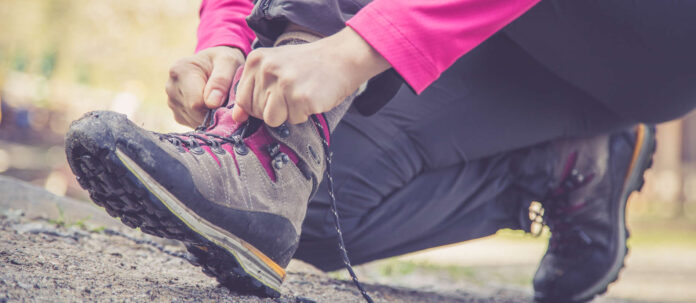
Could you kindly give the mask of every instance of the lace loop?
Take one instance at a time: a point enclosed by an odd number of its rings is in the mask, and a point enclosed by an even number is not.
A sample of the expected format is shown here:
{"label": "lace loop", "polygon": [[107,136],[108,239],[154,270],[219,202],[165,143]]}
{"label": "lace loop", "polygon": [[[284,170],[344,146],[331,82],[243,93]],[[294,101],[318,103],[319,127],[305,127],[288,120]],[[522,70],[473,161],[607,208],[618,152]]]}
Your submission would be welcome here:
{"label": "lace loop", "polygon": [[[192,150],[196,150],[201,148],[201,146],[209,146],[217,152],[224,151],[221,147],[224,144],[233,144],[238,151],[247,150],[243,140],[250,122],[248,121],[244,123],[233,133],[230,136],[226,137],[211,133],[206,131],[212,123],[215,110],[209,110],[202,124],[193,131],[182,133],[174,133],[158,134],[160,140],[165,140],[174,145],[180,148],[189,148]],[[245,154],[244,152],[240,152],[240,154]]]}
{"label": "lace loop", "polygon": [[545,206],[534,210],[530,209],[530,219],[533,225],[541,226],[531,233],[535,236],[539,236],[542,232],[544,226],[547,226],[552,232],[549,244],[549,251],[560,251],[575,247],[578,245],[588,245],[592,243],[592,240],[586,232],[582,230],[573,223],[574,217],[574,213],[585,206],[585,203],[571,205],[570,194],[588,184],[594,178],[594,174],[585,175],[581,173],[574,167],[578,155],[574,153],[569,158],[566,164],[566,169],[557,185],[550,188],[546,197],[542,200]]}

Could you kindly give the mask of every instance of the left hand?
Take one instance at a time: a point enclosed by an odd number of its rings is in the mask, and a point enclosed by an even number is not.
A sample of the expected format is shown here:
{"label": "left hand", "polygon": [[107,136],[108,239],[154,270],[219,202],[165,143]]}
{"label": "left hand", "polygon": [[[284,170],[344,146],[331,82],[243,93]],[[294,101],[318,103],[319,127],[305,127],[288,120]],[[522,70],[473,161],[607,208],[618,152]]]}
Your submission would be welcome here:
{"label": "left hand", "polygon": [[239,122],[247,120],[249,115],[262,119],[270,126],[276,127],[285,122],[296,124],[307,121],[309,115],[327,112],[335,107],[358,89],[360,85],[381,72],[389,68],[387,61],[350,28],[346,27],[338,33],[312,43],[258,49],[253,51],[248,55],[242,76],[237,89],[235,105],[233,112],[234,119]]}

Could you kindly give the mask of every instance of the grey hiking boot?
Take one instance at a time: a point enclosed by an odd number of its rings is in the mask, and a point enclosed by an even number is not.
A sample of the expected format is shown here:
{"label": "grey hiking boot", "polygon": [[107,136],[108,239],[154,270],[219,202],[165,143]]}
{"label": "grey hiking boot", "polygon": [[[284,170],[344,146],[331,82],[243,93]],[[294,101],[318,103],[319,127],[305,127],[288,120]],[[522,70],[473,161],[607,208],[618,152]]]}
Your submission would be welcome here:
{"label": "grey hiking boot", "polygon": [[627,253],[626,241],[628,236],[625,218],[626,203],[631,192],[640,190],[643,184],[643,173],[650,167],[655,147],[654,128],[640,124],[635,130],[624,131],[608,136],[601,136],[580,140],[572,140],[556,143],[552,147],[554,153],[561,156],[555,166],[554,181],[550,191],[541,202],[544,206],[544,220],[551,232],[548,249],[539,266],[533,281],[536,300],[547,302],[585,302],[606,291],[609,284],[617,279]]}
{"label": "grey hiking boot", "polygon": [[[89,113],[73,123],[66,137],[66,151],[69,163],[81,186],[89,191],[92,200],[127,225],[147,233],[184,242],[195,257],[194,264],[202,266],[204,272],[217,278],[220,283],[234,291],[278,298],[280,286],[285,276],[285,268],[296,250],[308,202],[321,183],[327,164],[327,149],[330,142],[330,134],[354,99],[350,97],[338,107],[324,115],[315,115],[305,123],[272,128],[255,118],[239,125],[232,118],[232,104],[209,113],[205,127],[187,133],[165,134],[150,132],[135,125],[123,115],[105,111]],[[291,35],[292,43],[303,43],[313,38],[307,34]]]}

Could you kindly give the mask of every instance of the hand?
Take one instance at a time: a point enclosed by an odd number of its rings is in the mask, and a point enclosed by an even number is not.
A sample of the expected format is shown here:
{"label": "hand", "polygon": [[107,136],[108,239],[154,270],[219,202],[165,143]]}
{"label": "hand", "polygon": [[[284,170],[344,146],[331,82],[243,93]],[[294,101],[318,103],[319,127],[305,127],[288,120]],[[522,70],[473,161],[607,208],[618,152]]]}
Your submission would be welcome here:
{"label": "hand", "polygon": [[186,57],[178,61],[170,68],[168,81],[166,85],[166,92],[169,98],[167,103],[173,112],[177,122],[186,126],[196,127],[202,123],[207,110],[217,108],[223,105],[228,94],[235,71],[244,61],[244,54],[239,49],[225,46],[219,46],[206,49],[192,56]]}
{"label": "hand", "polygon": [[248,56],[236,94],[236,105],[233,109],[233,118],[239,122],[247,120],[249,115],[262,119],[270,126],[275,127],[285,122],[295,124],[305,122],[310,115],[327,112],[339,104],[358,89],[360,85],[381,72],[389,68],[387,61],[380,55],[355,32],[350,28],[346,27],[338,33],[312,43],[258,49],[251,52]]}

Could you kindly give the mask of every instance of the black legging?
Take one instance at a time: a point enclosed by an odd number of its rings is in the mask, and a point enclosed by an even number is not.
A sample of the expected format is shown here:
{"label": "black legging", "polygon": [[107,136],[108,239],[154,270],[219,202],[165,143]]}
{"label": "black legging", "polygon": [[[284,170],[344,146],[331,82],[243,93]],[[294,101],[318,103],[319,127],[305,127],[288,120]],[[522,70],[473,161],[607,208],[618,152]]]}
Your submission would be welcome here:
{"label": "black legging", "polygon": [[[426,248],[488,235],[503,227],[520,228],[520,214],[524,215],[524,207],[512,184],[516,182],[511,173],[515,155],[529,150],[530,146],[566,137],[587,136],[610,132],[641,122],[660,122],[684,115],[696,105],[696,1],[562,0],[544,0],[526,14],[461,58],[419,97],[404,86],[391,101],[374,116],[366,117],[349,113],[333,135],[336,192],[347,245],[355,264]],[[337,31],[356,8],[354,0],[301,1],[302,5],[287,4],[301,0],[274,0],[266,11],[280,15],[262,16],[253,13],[249,20],[256,29],[268,30],[260,36],[270,38],[282,30],[283,20],[287,19],[326,34]],[[340,260],[335,253],[335,236],[324,185],[310,204],[297,257],[325,269],[340,268]]]}

